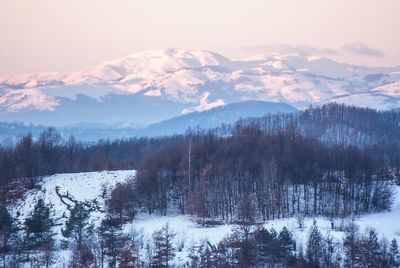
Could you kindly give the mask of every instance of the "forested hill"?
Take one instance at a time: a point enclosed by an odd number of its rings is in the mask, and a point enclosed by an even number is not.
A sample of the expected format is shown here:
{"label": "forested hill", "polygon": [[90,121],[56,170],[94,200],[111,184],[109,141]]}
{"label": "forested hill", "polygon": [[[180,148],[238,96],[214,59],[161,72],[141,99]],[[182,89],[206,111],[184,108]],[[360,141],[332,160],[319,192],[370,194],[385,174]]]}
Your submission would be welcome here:
{"label": "forested hill", "polygon": [[[0,146],[0,185],[6,185],[12,178],[30,178],[58,173],[71,172],[94,171],[108,169],[128,169],[137,168],[148,155],[155,154],[162,148],[171,144],[179,144],[184,150],[187,146],[188,137],[208,137],[212,140],[223,140],[232,136],[240,136],[243,131],[256,130],[269,135],[292,132],[298,136],[306,137],[314,142],[321,141],[326,145],[354,145],[360,148],[373,148],[375,154],[382,158],[388,158],[393,163],[400,163],[400,159],[398,154],[400,146],[400,110],[379,111],[336,104],[329,104],[319,107],[312,107],[304,111],[294,113],[269,115],[261,118],[244,119],[232,125],[228,125],[212,130],[206,130],[196,129],[188,132],[184,135],[180,135],[152,138],[145,137],[116,140],[101,140],[94,144],[85,144],[78,141],[72,136],[64,137],[55,129],[51,128],[43,132],[36,138],[29,134],[21,137],[14,146],[7,144]],[[239,148],[240,144],[234,144]]]}
{"label": "forested hill", "polygon": [[[85,124],[56,128],[62,138],[66,139],[73,134],[77,141],[94,143],[100,140],[128,139],[132,137],[155,137],[184,134],[186,130],[190,127],[196,131],[204,131],[215,128],[214,132],[222,136],[230,135],[234,129],[236,120],[240,119],[239,123],[245,125],[258,124],[263,130],[269,133],[275,133],[289,127],[295,127],[302,135],[318,139],[328,144],[351,144],[359,146],[381,142],[390,142],[400,137],[400,110],[378,111],[366,108],[360,108],[333,103],[320,106],[311,107],[305,110],[297,111],[289,106],[281,103],[272,103],[253,101],[245,101],[201,112],[196,112],[177,117],[145,127],[116,125]],[[9,145],[16,142],[18,138],[28,133],[32,134],[33,139],[38,139],[41,133],[49,127],[37,125],[25,125],[21,123],[8,123],[0,122],[0,142],[4,145]]]}
{"label": "forested hill", "polygon": [[[325,105],[312,107],[302,111],[292,113],[270,114],[260,118],[250,118],[239,120],[236,124],[244,126],[257,125],[264,131],[268,133],[276,133],[290,127],[295,128],[301,135],[320,140],[329,145],[336,144],[343,144],[361,146],[371,145],[371,144],[400,142],[400,109],[395,109],[387,111],[379,111],[367,108],[361,108],[334,103],[330,103]],[[222,135],[235,131],[235,125],[218,129],[219,133]]]}
{"label": "forested hill", "polygon": [[[0,212],[12,227],[8,209],[24,198],[24,194],[35,192],[47,193],[45,189],[54,189],[51,195],[67,202],[69,216],[59,234],[73,243],[81,241],[73,236],[76,226],[86,226],[75,220],[84,214],[83,221],[88,222],[91,214],[98,212],[105,216],[96,232],[101,237],[104,231],[115,230],[135,221],[138,216],[151,217],[147,214],[167,216],[179,214],[196,217],[199,225],[212,226],[228,223],[236,224],[245,230],[262,222],[295,217],[301,229],[305,218],[352,219],[366,214],[391,211],[395,198],[394,183],[400,184],[400,143],[395,134],[398,130],[398,111],[380,112],[337,105],[329,105],[318,108],[311,108],[303,113],[245,120],[223,129],[187,131],[184,135],[169,136],[156,138],[138,138],[110,141],[100,141],[95,144],[83,144],[76,141],[73,136],[64,141],[55,129],[48,129],[35,139],[30,135],[23,136],[15,146],[1,147],[0,152]],[[97,199],[90,203],[73,199],[68,191],[61,192],[56,180],[59,179],[70,187],[80,187],[76,181],[86,177],[86,185],[90,187],[97,176],[102,181],[100,174],[58,175],[40,179],[45,175],[60,173],[119,169],[136,169],[135,175],[124,180],[111,174],[106,176],[116,185],[109,193],[99,186],[97,190],[102,196],[106,210],[99,209]],[[37,213],[32,212],[19,233],[11,228],[18,239],[29,232]],[[24,249],[22,256],[35,251],[35,247],[25,249],[23,245],[10,240],[15,250]],[[348,139],[345,131],[357,131],[354,137],[366,136],[376,138]],[[40,198],[33,211],[43,210],[49,215]],[[228,241],[230,245],[246,245],[244,241],[236,239]],[[254,231],[247,237],[258,237],[258,231]],[[24,236],[30,241],[36,242],[35,236]],[[220,244],[211,250],[216,252],[224,245]],[[361,267],[386,267],[378,265],[365,265]],[[230,258],[218,253],[225,261]],[[268,237],[268,233],[261,230],[263,236]],[[308,241],[314,241],[310,232]],[[84,252],[77,247],[74,252]],[[332,219],[331,230],[335,226]],[[317,228],[315,222],[312,231]],[[154,241],[160,238],[154,235]],[[310,253],[316,250],[306,249]],[[73,252],[72,256],[81,256]],[[282,263],[288,260],[283,258]]]}

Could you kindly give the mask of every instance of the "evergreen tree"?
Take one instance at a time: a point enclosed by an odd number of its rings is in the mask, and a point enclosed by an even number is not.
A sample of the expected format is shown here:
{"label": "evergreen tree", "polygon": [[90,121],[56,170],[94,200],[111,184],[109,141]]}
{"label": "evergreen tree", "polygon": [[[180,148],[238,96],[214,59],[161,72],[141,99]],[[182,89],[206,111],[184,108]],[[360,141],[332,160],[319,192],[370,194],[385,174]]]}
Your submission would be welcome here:
{"label": "evergreen tree", "polygon": [[376,231],[374,229],[370,229],[362,238],[361,240],[360,255],[361,256],[360,263],[362,266],[367,268],[380,267],[381,265],[382,260],[381,255],[381,248]]}
{"label": "evergreen tree", "polygon": [[[105,254],[108,258],[108,267],[113,268],[117,267],[118,258],[123,251],[128,238],[122,234],[122,227],[121,222],[119,218],[108,215],[105,219],[103,219],[99,228],[99,233],[104,243]],[[129,258],[125,253],[125,259]]]}
{"label": "evergreen tree", "polygon": [[329,234],[324,240],[323,242],[322,255],[323,262],[325,267],[332,267],[336,260],[336,256],[337,250],[336,244],[333,238]]}
{"label": "evergreen tree", "polygon": [[173,244],[173,240],[176,235],[170,228],[167,223],[161,230],[154,233],[153,238],[155,249],[152,264],[153,267],[169,267],[169,263],[175,256],[175,248]]}
{"label": "evergreen tree", "polygon": [[380,260],[379,260],[381,267],[385,267],[389,268],[390,266],[390,246],[388,241],[386,238],[382,238],[380,242]]}
{"label": "evergreen tree", "polygon": [[6,267],[6,256],[7,254],[10,250],[9,240],[13,230],[13,219],[11,215],[8,211],[6,207],[1,205],[0,208],[0,237],[1,241],[0,250],[1,255],[2,253],[3,267]]}
{"label": "evergreen tree", "polygon": [[360,260],[359,236],[358,231],[358,226],[353,223],[346,228],[345,233],[345,237],[343,242],[344,254],[345,259],[344,260],[344,266],[350,268],[357,267],[358,264]]}
{"label": "evergreen tree", "polygon": [[54,225],[53,221],[50,214],[51,212],[51,206],[45,203],[43,199],[39,199],[35,205],[33,210],[31,214],[25,221],[26,235],[27,241],[29,246],[33,248],[41,246],[48,243],[52,240],[53,233],[52,233],[51,229]]}
{"label": "evergreen tree", "polygon": [[394,239],[391,241],[390,248],[390,259],[389,263],[390,267],[399,267],[400,265],[400,256],[398,244],[396,239]]}
{"label": "evergreen tree", "polygon": [[65,223],[65,227],[61,231],[63,236],[67,238],[72,238],[75,243],[74,250],[78,255],[74,257],[74,264],[78,263],[82,265],[86,265],[93,260],[94,257],[88,244],[87,241],[93,232],[93,225],[89,223],[89,219],[90,213],[83,203],[77,202],[74,207],[71,211],[68,219]]}
{"label": "evergreen tree", "polygon": [[280,255],[281,251],[280,240],[278,239],[278,235],[276,231],[272,228],[268,231],[267,229],[263,228],[257,232],[256,236],[257,246],[260,257],[261,258],[263,262],[269,263],[271,264],[276,262],[276,260]]}
{"label": "evergreen tree", "polygon": [[322,235],[316,225],[314,225],[311,229],[308,237],[306,253],[306,258],[308,262],[310,267],[319,267],[321,262],[322,256],[322,252],[323,244],[322,246],[323,239]]}
{"label": "evergreen tree", "polygon": [[394,176],[395,183],[399,186],[400,186],[400,169],[396,169]]}
{"label": "evergreen tree", "polygon": [[83,203],[78,202],[71,211],[68,219],[65,223],[65,227],[62,231],[63,236],[67,238],[73,238],[79,247],[81,245],[84,239],[90,236],[93,230],[93,226],[89,225],[89,219],[90,213],[85,207]]}
{"label": "evergreen tree", "polygon": [[280,254],[283,259],[285,259],[289,258],[296,249],[296,244],[292,237],[293,237],[292,233],[285,227],[283,227],[283,228],[280,232],[278,237],[280,246]]}

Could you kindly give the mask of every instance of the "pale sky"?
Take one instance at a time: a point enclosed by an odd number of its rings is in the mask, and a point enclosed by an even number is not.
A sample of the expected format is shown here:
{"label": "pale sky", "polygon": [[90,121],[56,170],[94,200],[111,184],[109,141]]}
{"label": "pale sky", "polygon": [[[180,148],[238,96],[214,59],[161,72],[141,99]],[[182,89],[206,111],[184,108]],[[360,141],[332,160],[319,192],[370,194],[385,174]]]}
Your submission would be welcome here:
{"label": "pale sky", "polygon": [[0,75],[30,72],[75,70],[93,66],[106,60],[127,55],[142,50],[174,47],[212,50],[230,56],[236,57],[254,53],[259,54],[277,47],[286,50],[299,49],[308,53],[315,52],[342,61],[359,64],[372,65],[400,65],[400,0],[214,0],[40,0],[0,0]]}

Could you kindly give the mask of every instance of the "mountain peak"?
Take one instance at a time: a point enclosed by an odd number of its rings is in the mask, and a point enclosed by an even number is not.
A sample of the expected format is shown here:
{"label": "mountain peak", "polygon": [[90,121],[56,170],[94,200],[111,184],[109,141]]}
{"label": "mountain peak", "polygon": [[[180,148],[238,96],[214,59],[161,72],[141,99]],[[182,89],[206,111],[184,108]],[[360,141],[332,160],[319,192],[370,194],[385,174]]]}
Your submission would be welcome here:
{"label": "mountain peak", "polygon": [[139,71],[143,69],[159,73],[166,72],[171,72],[186,68],[191,69],[199,68],[209,66],[217,66],[227,64],[230,60],[216,53],[205,50],[194,50],[174,48],[167,48],[169,49],[151,50],[147,50],[131,54],[125,57],[120,58],[104,62],[104,63],[99,66],[120,66],[129,67],[131,71]]}
{"label": "mountain peak", "polygon": [[[357,98],[358,94],[368,95],[369,105],[383,109],[400,106],[400,98],[399,94],[400,68],[373,68],[339,63],[328,59],[278,53],[238,60],[232,60],[211,51],[174,48],[155,50],[147,50],[131,54],[127,56],[103,62],[95,67],[75,72],[55,72],[12,76],[0,78],[0,120],[32,120],[32,116],[27,116],[29,112],[48,111],[48,117],[55,118],[58,112],[75,113],[70,107],[91,118],[81,118],[81,121],[95,120],[96,122],[104,120],[104,116],[110,121],[121,121],[128,120],[132,123],[149,123],[185,112],[206,110],[218,106],[244,100],[255,100],[285,102],[300,108],[306,107],[311,104],[328,102],[334,100],[363,106],[362,99]],[[117,114],[111,104],[116,101],[120,104],[122,98],[127,106],[126,111],[131,111],[129,117],[123,110]],[[104,109],[109,104],[109,115],[95,110]],[[142,113],[154,115],[140,118]],[[85,102],[85,106],[78,106],[79,102]],[[378,94],[377,103],[372,103]],[[77,123],[74,118],[70,123]],[[34,123],[47,123],[44,121]]]}

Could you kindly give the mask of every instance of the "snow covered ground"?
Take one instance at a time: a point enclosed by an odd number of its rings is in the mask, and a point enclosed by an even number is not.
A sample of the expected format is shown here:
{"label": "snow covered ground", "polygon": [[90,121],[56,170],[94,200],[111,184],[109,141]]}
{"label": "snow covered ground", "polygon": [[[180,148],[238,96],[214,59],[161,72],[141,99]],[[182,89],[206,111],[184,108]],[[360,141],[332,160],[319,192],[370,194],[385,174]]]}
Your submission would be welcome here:
{"label": "snow covered ground", "polygon": [[[39,198],[41,198],[47,203],[51,203],[54,216],[60,226],[54,230],[61,237],[59,230],[61,228],[69,214],[65,204],[62,203],[56,192],[56,187],[59,187],[59,194],[68,195],[75,200],[80,201],[91,201],[96,199],[100,205],[104,205],[103,192],[108,193],[112,190],[116,183],[125,181],[128,176],[134,176],[135,171],[129,170],[125,170],[121,171],[106,171],[98,172],[76,173],[57,174],[52,176],[44,177],[42,180],[40,190],[32,190],[26,193],[23,199],[12,208],[12,213],[15,218],[18,214],[18,220],[23,221],[30,213]],[[95,223],[99,221],[103,215],[99,212],[93,212],[91,215],[92,219]]]}
{"label": "snow covered ground", "polygon": [[[136,171],[128,170],[126,171],[108,171],[70,174],[59,174],[43,178],[41,190],[33,190],[27,193],[24,199],[17,203],[12,209],[13,215],[22,220],[29,214],[38,198],[44,198],[46,202],[50,202],[53,206],[55,218],[61,219],[57,222],[62,224],[66,221],[62,214],[68,215],[68,211],[56,193],[55,188],[59,186],[59,192],[63,194],[67,193],[78,201],[98,199],[99,204],[104,205],[103,194],[109,192],[116,183],[121,182],[134,175]],[[168,223],[171,229],[177,234],[175,238],[177,244],[184,244],[185,248],[182,252],[178,252],[173,263],[180,266],[187,261],[187,251],[190,246],[198,244],[205,240],[215,244],[231,233],[235,226],[230,224],[206,228],[196,225],[196,218],[189,215],[178,215],[162,216],[139,213],[133,222],[126,225],[124,229],[128,234],[133,230],[143,234],[144,239],[150,239],[153,233],[159,230]],[[395,238],[400,241],[400,226],[397,222],[400,218],[400,187],[395,185],[395,200],[391,211],[365,215],[355,218],[355,222],[360,228],[360,233],[369,228],[375,228],[379,234],[389,240]],[[297,242],[305,243],[311,226],[315,223],[324,235],[329,235],[340,241],[344,235],[342,231],[332,230],[330,220],[322,217],[306,218],[303,230],[299,229],[296,218],[273,220],[264,223],[265,227],[280,230],[285,226],[292,231]],[[104,215],[100,212],[94,212],[91,216],[94,223],[98,223]],[[352,219],[335,219],[335,227],[349,223]],[[59,266],[67,261],[68,252],[62,252]],[[59,232],[61,226],[57,226],[54,231]],[[56,237],[62,238],[60,232]]]}
{"label": "snow covered ground", "polygon": [[[185,242],[185,250],[177,255],[173,263],[180,267],[188,260],[186,251],[192,245],[199,245],[202,241],[207,240],[212,244],[216,244],[231,233],[237,226],[230,224],[207,228],[201,228],[194,223],[196,219],[188,215],[166,216],[157,216],[139,215],[132,224],[127,226],[127,230],[132,227],[137,231],[143,232],[146,238],[150,238],[153,232],[159,230],[168,223],[172,230],[176,232],[176,243]],[[285,226],[293,233],[293,237],[298,244],[302,244],[304,250],[310,229],[315,223],[323,235],[333,237],[337,242],[341,242],[344,237],[344,232],[339,230],[341,226],[343,227],[352,222],[352,218],[338,219],[334,219],[334,229],[332,229],[330,219],[323,217],[312,217],[304,219],[304,227],[299,229],[296,217],[281,219],[268,221],[264,223],[264,227],[268,229],[273,228],[279,232]],[[397,223],[400,218],[400,186],[395,186],[395,199],[391,211],[385,212],[362,215],[354,219],[355,224],[359,226],[360,233],[364,233],[369,228],[375,228],[380,237],[391,241],[394,237],[400,242],[400,224]]]}

